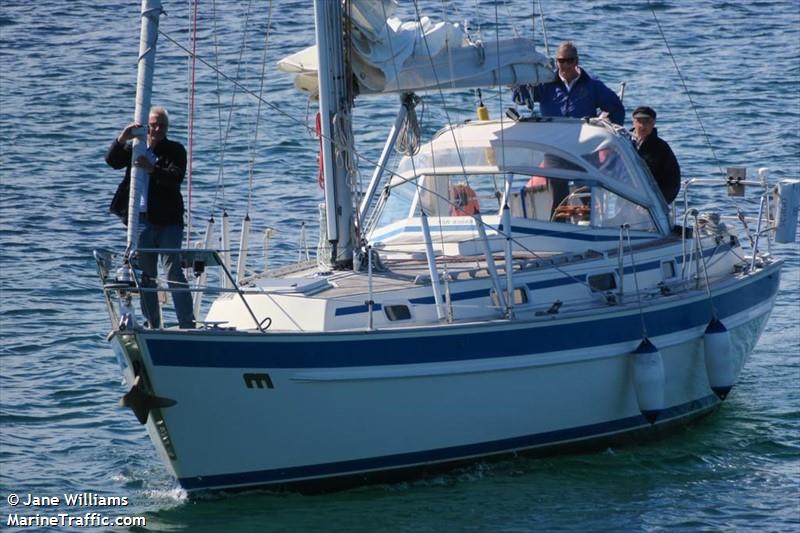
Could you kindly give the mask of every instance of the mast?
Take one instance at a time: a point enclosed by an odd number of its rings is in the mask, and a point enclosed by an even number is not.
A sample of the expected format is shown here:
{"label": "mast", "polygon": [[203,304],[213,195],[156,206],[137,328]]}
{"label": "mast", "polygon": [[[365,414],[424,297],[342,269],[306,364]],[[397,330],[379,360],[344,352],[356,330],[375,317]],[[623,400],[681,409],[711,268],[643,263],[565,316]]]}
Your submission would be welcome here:
{"label": "mast", "polygon": [[319,105],[321,121],[322,153],[327,233],[331,248],[330,258],[317,258],[323,263],[336,269],[347,268],[352,265],[354,239],[353,200],[345,162],[350,154],[343,153],[351,147],[334,144],[334,140],[352,139],[352,127],[350,116],[352,98],[348,91],[348,79],[343,41],[344,34],[342,4],[339,0],[314,0],[315,25],[318,57]]}
{"label": "mast", "polygon": [[[148,121],[148,117],[151,104],[151,97],[159,18],[162,12],[161,0],[142,0],[140,41],[134,121],[146,128]],[[126,255],[130,255],[138,241],[139,209],[141,185],[147,178],[147,172],[142,167],[132,166],[128,210],[127,250]],[[132,161],[145,154],[147,147],[146,138],[143,133],[147,130],[142,129],[141,133],[134,138],[132,148]]]}

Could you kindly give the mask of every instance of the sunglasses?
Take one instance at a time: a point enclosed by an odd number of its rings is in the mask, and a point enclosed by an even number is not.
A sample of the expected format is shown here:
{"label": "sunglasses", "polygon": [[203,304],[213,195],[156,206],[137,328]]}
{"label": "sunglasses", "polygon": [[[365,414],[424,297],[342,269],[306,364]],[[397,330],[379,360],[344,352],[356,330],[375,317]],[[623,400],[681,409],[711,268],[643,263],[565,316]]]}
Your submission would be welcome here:
{"label": "sunglasses", "polygon": [[559,64],[568,63],[572,63],[576,61],[578,59],[575,57],[569,57],[567,58],[557,58],[556,60]]}

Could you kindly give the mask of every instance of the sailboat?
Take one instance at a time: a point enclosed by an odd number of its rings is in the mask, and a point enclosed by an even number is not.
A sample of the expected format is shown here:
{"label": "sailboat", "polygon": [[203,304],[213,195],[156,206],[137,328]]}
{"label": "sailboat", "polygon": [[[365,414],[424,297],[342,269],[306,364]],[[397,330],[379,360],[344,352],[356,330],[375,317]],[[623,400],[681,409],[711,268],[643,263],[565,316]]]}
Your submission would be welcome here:
{"label": "sailboat", "polygon": [[[112,327],[109,339],[129,388],[122,401],[145,427],[167,468],[187,492],[261,487],[320,490],[407,477],[519,453],[546,453],[597,448],[667,431],[713,412],[731,392],[768,319],[778,291],[782,261],[769,253],[772,240],[793,241],[797,215],[798,181],[769,185],[765,170],[757,182],[739,175],[684,183],[684,211],[678,222],[625,130],[599,118],[486,117],[444,127],[430,139],[408,148],[397,166],[389,169],[387,156],[398,143],[399,130],[413,121],[419,93],[541,83],[554,79],[551,64],[526,38],[486,44],[471,41],[461,29],[424,20],[408,25],[392,17],[393,1],[314,1],[316,46],[285,58],[279,68],[297,75],[296,86],[318,97],[325,199],[318,258],[249,276],[234,275],[223,250],[188,248],[180,251],[184,265],[196,275],[184,290],[213,298],[198,329],[146,328],[134,305],[144,290],[137,267],[137,177],[132,178],[126,252],[94,251]],[[398,112],[367,190],[358,198],[352,189],[347,161],[352,152],[350,116],[353,99],[388,93],[399,94]],[[696,182],[737,189],[746,184],[761,191],[761,213],[743,242],[725,216],[688,209],[688,195]],[[161,1],[143,0],[136,119],[146,124]],[[206,274],[215,268],[226,283],[212,288]]]}

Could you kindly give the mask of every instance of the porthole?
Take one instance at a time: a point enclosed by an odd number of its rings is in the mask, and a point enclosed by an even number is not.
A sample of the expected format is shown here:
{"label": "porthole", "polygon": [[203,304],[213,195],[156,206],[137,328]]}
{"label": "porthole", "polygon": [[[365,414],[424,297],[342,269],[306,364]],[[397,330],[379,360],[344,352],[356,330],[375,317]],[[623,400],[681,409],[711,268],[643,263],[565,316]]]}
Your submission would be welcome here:
{"label": "porthole", "polygon": [[677,271],[676,266],[674,260],[669,260],[661,263],[661,267],[662,271],[663,279],[666,280],[672,279],[677,277]]}
{"label": "porthole", "polygon": [[[518,287],[514,289],[514,305],[523,305],[528,303],[528,295],[526,289],[523,287]],[[491,298],[494,306],[498,306],[499,304],[496,293],[493,289],[491,292]],[[507,291],[503,291],[504,296],[507,295]]]}
{"label": "porthole", "polygon": [[384,305],[384,311],[388,320],[392,321],[403,320],[407,320],[411,318],[409,307],[406,305]]}
{"label": "porthole", "polygon": [[592,291],[597,292],[604,292],[616,289],[616,280],[613,273],[602,273],[604,274],[591,275],[587,277],[587,281]]}

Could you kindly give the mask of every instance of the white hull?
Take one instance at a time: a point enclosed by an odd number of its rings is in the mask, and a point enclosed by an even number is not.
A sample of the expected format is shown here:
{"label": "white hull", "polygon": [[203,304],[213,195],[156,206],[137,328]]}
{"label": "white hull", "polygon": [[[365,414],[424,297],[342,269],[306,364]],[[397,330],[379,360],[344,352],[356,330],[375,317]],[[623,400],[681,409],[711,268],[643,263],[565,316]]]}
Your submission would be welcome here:
{"label": "white hull", "polygon": [[[379,479],[409,470],[546,447],[566,448],[657,429],[692,420],[720,404],[709,386],[704,363],[703,334],[709,318],[708,300],[701,292],[644,308],[650,338],[663,355],[665,408],[652,427],[641,414],[634,389],[631,353],[641,340],[640,315],[635,304],[605,311],[523,321],[500,321],[402,330],[349,333],[141,332],[118,332],[112,345],[126,361],[126,378],[133,380],[131,365],[142,365],[153,395],[177,401],[175,406],[150,411],[147,426],[152,439],[182,486],[189,491],[267,485],[325,486],[354,477]],[[737,376],[766,323],[777,290],[780,263],[740,280],[718,286],[713,296],[731,336]]]}

